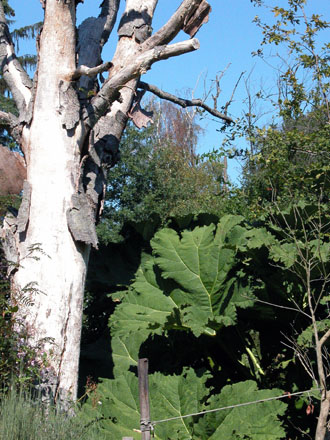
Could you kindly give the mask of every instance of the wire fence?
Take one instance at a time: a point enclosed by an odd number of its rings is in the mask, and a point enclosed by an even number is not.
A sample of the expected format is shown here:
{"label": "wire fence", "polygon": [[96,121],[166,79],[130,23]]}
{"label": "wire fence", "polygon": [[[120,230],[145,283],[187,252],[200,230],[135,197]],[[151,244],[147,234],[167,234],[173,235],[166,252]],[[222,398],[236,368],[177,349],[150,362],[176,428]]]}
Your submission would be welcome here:
{"label": "wire fence", "polygon": [[209,413],[232,409],[250,405],[277,400],[283,399],[305,394],[312,394],[313,392],[320,391],[322,388],[315,388],[307,390],[291,393],[287,393],[283,395],[261,399],[254,401],[247,402],[214,409],[200,411],[200,412],[188,414],[187,415],[177,416],[165,419],[153,421],[150,422],[150,427],[153,428],[156,424],[163,423],[174,420],[182,419],[195,416],[202,415]]}
{"label": "wire fence", "polygon": [[[151,440],[151,434],[154,434],[154,429],[156,425],[169,422],[176,420],[180,420],[196,416],[202,416],[209,413],[213,413],[257,404],[305,395],[308,395],[310,399],[322,390],[322,388],[317,387],[302,391],[292,392],[294,393],[287,392],[277,396],[269,397],[252,401],[235,404],[211,409],[207,409],[198,412],[187,414],[170,417],[163,419],[150,421],[149,395],[148,374],[148,358],[138,360],[139,395],[140,401],[140,430],[133,429],[137,432],[141,433],[142,440]],[[133,437],[123,437],[123,440],[133,440]]]}

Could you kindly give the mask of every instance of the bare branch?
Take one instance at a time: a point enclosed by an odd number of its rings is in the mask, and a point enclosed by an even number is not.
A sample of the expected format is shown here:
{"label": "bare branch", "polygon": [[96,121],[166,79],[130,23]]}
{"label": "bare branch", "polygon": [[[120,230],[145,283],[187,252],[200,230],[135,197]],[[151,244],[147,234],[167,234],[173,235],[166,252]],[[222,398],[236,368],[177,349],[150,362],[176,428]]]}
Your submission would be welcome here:
{"label": "bare branch", "polygon": [[311,316],[306,313],[296,304],[296,308],[287,306],[283,306],[278,304],[265,301],[258,299],[253,299],[257,302],[274,307],[275,307],[292,311],[298,312],[304,315],[308,318],[311,319]]}
{"label": "bare branch", "polygon": [[189,19],[195,12],[199,6],[204,0],[184,0],[176,11],[164,26],[157,31],[156,33],[146,40],[142,46],[142,50],[146,50],[162,45],[167,44],[173,40],[173,39],[185,25]]}
{"label": "bare branch", "polygon": [[330,328],[322,337],[319,341],[320,346],[322,347],[323,344],[327,341],[330,336]]}
{"label": "bare branch", "polygon": [[313,381],[317,382],[313,368],[310,360],[308,356],[304,350],[299,346],[295,340],[290,338],[286,335],[282,333],[289,343],[282,341],[281,340],[281,344],[287,347],[292,350],[299,360],[306,372],[311,378]]}
{"label": "bare branch", "polygon": [[228,69],[230,67],[231,63],[228,63],[228,64],[223,71],[220,72],[220,75],[216,75],[216,77],[214,81],[216,92],[215,90],[215,95],[212,95],[212,97],[214,104],[214,109],[218,109],[217,108],[218,99],[221,93],[221,89],[220,82],[223,77],[225,73]]}
{"label": "bare branch", "polygon": [[18,125],[19,121],[17,117],[13,114],[9,112],[0,111],[0,120],[2,120],[4,121],[11,127]]}
{"label": "bare branch", "polygon": [[21,131],[19,127],[19,119],[13,114],[8,112],[0,111],[0,126],[5,126],[6,128],[11,134],[15,140],[20,141],[20,133]]}
{"label": "bare branch", "polygon": [[17,59],[15,54],[14,47],[10,34],[6,20],[2,2],[0,0],[0,63],[4,78],[10,89],[17,107],[21,113],[25,111],[28,106],[31,96],[32,81],[31,80]]}
{"label": "bare branch", "polygon": [[103,0],[101,7],[101,12],[99,16],[101,18],[105,17],[106,18],[105,22],[101,36],[100,44],[101,50],[105,44],[106,44],[115,24],[120,3],[120,0]]}
{"label": "bare branch", "polygon": [[118,99],[119,95],[119,90],[125,86],[129,81],[147,72],[151,67],[153,63],[196,50],[199,48],[199,43],[197,39],[192,39],[166,46],[156,47],[139,55],[127,66],[118,71],[115,75],[105,82],[99,93],[95,96],[91,102],[91,106],[87,110],[88,115],[85,115],[86,125],[93,126],[97,121],[108,109],[112,101]]}
{"label": "bare branch", "polygon": [[107,62],[95,67],[88,67],[84,65],[80,65],[73,73],[68,79],[68,81],[73,81],[77,80],[82,76],[87,76],[91,78],[96,76],[98,74],[103,72],[107,70],[111,67],[111,62]]}
{"label": "bare branch", "polygon": [[224,107],[225,111],[225,113],[227,112],[228,108],[231,104],[233,101],[236,90],[241,79],[245,72],[241,72],[241,73],[236,83],[232,92],[232,94],[229,100],[225,105]]}
{"label": "bare branch", "polygon": [[200,99],[194,99],[190,100],[181,98],[166,92],[160,89],[153,85],[145,83],[140,81],[138,84],[138,88],[148,91],[154,94],[160,98],[170,101],[184,108],[193,106],[202,108],[214,116],[218,118],[222,119],[227,123],[233,123],[233,119],[215,109],[211,108],[210,106],[206,105],[204,101]]}

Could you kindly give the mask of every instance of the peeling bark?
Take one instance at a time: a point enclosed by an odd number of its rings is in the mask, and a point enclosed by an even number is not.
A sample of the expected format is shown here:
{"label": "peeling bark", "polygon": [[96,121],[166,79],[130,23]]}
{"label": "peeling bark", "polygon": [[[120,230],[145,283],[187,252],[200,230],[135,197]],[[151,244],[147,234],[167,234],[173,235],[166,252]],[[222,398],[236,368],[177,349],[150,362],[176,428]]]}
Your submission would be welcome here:
{"label": "peeling bark", "polygon": [[[107,42],[116,20],[119,7],[120,0],[104,0],[101,6],[101,12],[98,18],[92,17],[85,20],[78,28],[78,43],[77,47],[78,63],[79,66],[84,65],[91,68],[95,67],[101,63],[101,52],[104,45]],[[94,79],[83,77],[80,81],[79,87],[88,91],[94,88]]]}
{"label": "peeling bark", "polygon": [[23,191],[23,196],[21,204],[18,212],[17,221],[17,233],[21,233],[25,232],[28,224],[29,218],[30,207],[31,199],[31,187],[28,181],[24,180]]}
{"label": "peeling bark", "polygon": [[17,224],[17,219],[12,213],[8,213],[5,218],[3,223],[3,227],[0,229],[1,235],[2,246],[4,251],[5,257],[8,264],[7,276],[10,276],[11,274],[16,268],[18,264],[19,260],[16,238]]}
{"label": "peeling bark", "polygon": [[[140,103],[142,98],[144,94],[144,91],[138,91],[135,98],[130,111],[129,111],[128,115],[132,120],[136,127],[140,129],[143,127],[147,127],[149,123],[153,123],[152,117],[153,115],[153,111],[147,111],[141,107]],[[140,83],[139,81],[138,86]]]}
{"label": "peeling bark", "polygon": [[142,50],[146,50],[162,45],[167,44],[172,41],[183,28],[186,22],[187,18],[191,16],[196,10],[203,0],[184,0],[166,24],[148,39],[144,43],[142,46]]}
{"label": "peeling bark", "polygon": [[71,130],[75,128],[78,123],[80,119],[80,104],[78,98],[76,89],[73,83],[66,81],[59,81],[59,102],[58,111],[62,117],[62,124],[67,130]]}
{"label": "peeling bark", "polygon": [[9,133],[13,136],[13,138],[19,142],[20,140],[21,131],[19,125],[20,122],[18,118],[14,115],[8,112],[0,111],[0,118],[1,122],[0,123],[3,127],[7,129]]}
{"label": "peeling bark", "polygon": [[0,146],[0,195],[19,194],[23,188],[23,183],[26,178],[26,169],[23,157],[19,153],[11,151],[5,147]]}
{"label": "peeling bark", "polygon": [[151,34],[152,29],[151,26],[152,17],[149,15],[146,9],[139,10],[129,9],[123,15],[120,22],[119,27],[118,33],[119,37],[128,37],[135,38],[136,42],[141,43],[145,41]]}
{"label": "peeling bark", "polygon": [[202,2],[194,12],[189,18],[184,25],[183,30],[185,32],[190,35],[192,39],[196,34],[202,25],[208,22],[210,11],[211,13],[211,7],[206,0],[203,0]]}
{"label": "peeling bark", "polygon": [[95,229],[94,211],[91,206],[87,197],[85,193],[77,193],[72,196],[72,207],[68,211],[67,216],[69,229],[72,234],[75,241],[93,245],[93,247],[97,249],[98,241]]}

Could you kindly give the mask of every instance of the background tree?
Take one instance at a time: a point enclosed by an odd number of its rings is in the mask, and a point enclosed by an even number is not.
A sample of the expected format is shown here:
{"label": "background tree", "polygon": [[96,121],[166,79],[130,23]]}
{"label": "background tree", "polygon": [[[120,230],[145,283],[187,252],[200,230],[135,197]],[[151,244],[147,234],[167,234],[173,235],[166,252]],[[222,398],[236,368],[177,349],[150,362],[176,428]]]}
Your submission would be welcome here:
{"label": "background tree", "polygon": [[212,159],[197,154],[196,150],[198,137],[201,129],[196,120],[196,115],[189,112],[183,112],[171,103],[157,103],[152,100],[151,105],[153,112],[154,124],[139,131],[130,123],[122,139],[121,146],[121,160],[114,168],[108,177],[105,199],[104,214],[98,230],[103,241],[117,241],[116,236],[128,222],[144,222],[153,217],[156,225],[163,226],[173,217],[179,216],[194,215],[201,212],[218,213],[224,208],[226,198],[223,189],[223,165],[218,158]]}
{"label": "background tree", "polygon": [[[328,97],[329,93],[329,70],[328,66],[329,50],[325,33],[329,27],[329,23],[316,13],[308,17],[305,11],[305,0],[296,0],[288,3],[287,7],[274,6],[270,8],[274,15],[274,20],[269,23],[262,20],[262,13],[253,20],[262,30],[264,36],[260,48],[254,54],[266,59],[267,48],[280,46],[288,51],[285,60],[281,59],[275,75],[276,91],[261,90],[253,97],[248,89],[247,108],[242,117],[236,120],[236,124],[231,127],[225,142],[230,148],[228,155],[241,157],[243,162],[242,179],[242,188],[254,213],[260,213],[262,204],[281,198],[288,202],[301,197],[313,198],[317,204],[320,190],[325,194],[328,185],[329,127]],[[260,112],[257,108],[258,103],[263,103],[264,113],[272,120],[269,124],[261,125],[266,118],[260,118]],[[247,140],[249,147],[245,150],[235,147],[237,139],[242,137]],[[254,2],[260,5],[265,2]],[[269,113],[267,104],[271,106]]]}

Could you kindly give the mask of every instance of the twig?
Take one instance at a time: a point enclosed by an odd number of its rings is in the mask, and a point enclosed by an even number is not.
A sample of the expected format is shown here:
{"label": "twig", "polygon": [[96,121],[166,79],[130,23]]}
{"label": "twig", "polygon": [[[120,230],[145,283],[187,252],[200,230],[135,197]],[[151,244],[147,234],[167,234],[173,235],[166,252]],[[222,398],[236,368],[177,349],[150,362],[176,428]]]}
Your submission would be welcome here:
{"label": "twig", "polygon": [[224,107],[224,111],[226,115],[228,108],[233,101],[234,95],[238,86],[239,83],[241,79],[245,72],[241,72],[241,73],[236,83],[232,92],[232,94],[230,98],[227,102]]}

